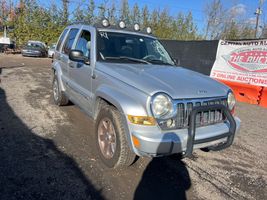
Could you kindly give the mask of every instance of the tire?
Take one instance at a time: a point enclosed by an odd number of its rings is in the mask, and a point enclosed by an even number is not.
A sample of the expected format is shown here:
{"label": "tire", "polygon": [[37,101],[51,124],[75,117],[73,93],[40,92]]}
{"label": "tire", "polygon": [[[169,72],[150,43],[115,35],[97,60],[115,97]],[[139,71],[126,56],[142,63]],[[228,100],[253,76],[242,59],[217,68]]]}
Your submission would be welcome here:
{"label": "tire", "polygon": [[69,101],[65,94],[60,89],[57,77],[55,76],[57,75],[54,75],[53,80],[53,86],[52,91],[53,89],[53,95],[54,103],[59,106],[63,106],[68,104],[69,102]]}
{"label": "tire", "polygon": [[[128,142],[126,136],[126,132],[123,126],[122,117],[119,111],[114,107],[107,104],[103,104],[100,108],[100,112],[98,114],[95,125],[96,142],[99,156],[105,165],[110,168],[122,168],[130,166],[135,160],[136,156],[129,147]],[[110,127],[106,132],[114,132],[114,136],[111,137],[111,142],[113,145],[108,149],[113,149],[113,153],[105,154],[104,152],[103,143],[107,142],[109,136],[104,139],[102,138],[106,136],[100,132],[105,132],[103,127],[103,123]],[[112,129],[114,131],[107,131]],[[108,134],[112,135],[109,133]]]}

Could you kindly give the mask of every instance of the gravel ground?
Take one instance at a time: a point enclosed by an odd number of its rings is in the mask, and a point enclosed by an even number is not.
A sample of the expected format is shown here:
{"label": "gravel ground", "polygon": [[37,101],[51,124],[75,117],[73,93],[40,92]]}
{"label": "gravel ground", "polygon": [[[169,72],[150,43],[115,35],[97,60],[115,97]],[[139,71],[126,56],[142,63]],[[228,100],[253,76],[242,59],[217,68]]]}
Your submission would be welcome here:
{"label": "gravel ground", "polygon": [[2,71],[0,89],[0,199],[134,199],[241,199],[267,199],[267,154],[266,150],[267,136],[267,109],[252,105],[238,103],[236,112],[242,121],[241,131],[237,136],[232,147],[220,152],[209,152],[195,151],[195,159],[180,159],[174,156],[154,159],[148,158],[142,158],[126,170],[114,170],[108,169],[101,163],[96,154],[94,138],[93,121],[84,114],[75,106],[58,107],[53,104],[51,93],[51,60],[44,58],[24,58],[19,55],[0,55],[0,67]]}

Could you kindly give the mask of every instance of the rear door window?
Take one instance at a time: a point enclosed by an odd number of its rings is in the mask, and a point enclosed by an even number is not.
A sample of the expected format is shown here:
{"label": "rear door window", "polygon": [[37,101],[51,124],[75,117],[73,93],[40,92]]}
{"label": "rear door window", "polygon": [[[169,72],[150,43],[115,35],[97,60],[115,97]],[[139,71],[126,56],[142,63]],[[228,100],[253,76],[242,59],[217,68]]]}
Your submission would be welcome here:
{"label": "rear door window", "polygon": [[63,53],[68,55],[71,49],[77,34],[79,30],[80,29],[71,29],[65,42],[62,50]]}
{"label": "rear door window", "polygon": [[68,29],[65,29],[60,37],[60,38],[56,47],[56,50],[59,51],[64,38],[65,38],[65,36],[68,31]]}

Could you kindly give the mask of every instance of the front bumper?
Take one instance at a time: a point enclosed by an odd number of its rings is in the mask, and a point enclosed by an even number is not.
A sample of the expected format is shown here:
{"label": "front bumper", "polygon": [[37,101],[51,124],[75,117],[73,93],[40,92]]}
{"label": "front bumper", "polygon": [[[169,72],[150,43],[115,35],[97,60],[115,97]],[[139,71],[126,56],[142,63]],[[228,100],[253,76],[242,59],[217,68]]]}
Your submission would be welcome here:
{"label": "front bumper", "polygon": [[[133,146],[133,149],[137,155],[142,156],[160,156],[173,154],[178,153],[182,153],[186,156],[191,157],[193,149],[204,148],[208,147],[212,150],[221,150],[230,146],[232,143],[235,135],[238,131],[240,127],[240,119],[236,117],[234,118],[226,107],[221,105],[215,105],[213,106],[206,106],[196,107],[192,112],[190,118],[190,122],[189,129],[184,129],[169,131],[163,131],[158,127],[147,127],[129,124],[130,132],[134,136],[139,140],[140,144],[138,147]],[[196,128],[195,123],[195,117],[197,112],[209,110],[216,108],[223,110],[227,118],[227,119],[224,123],[220,123],[203,127]]]}
{"label": "front bumper", "polygon": [[37,52],[39,53],[35,52],[22,52],[22,56],[33,57],[42,57],[43,56],[42,52]]}

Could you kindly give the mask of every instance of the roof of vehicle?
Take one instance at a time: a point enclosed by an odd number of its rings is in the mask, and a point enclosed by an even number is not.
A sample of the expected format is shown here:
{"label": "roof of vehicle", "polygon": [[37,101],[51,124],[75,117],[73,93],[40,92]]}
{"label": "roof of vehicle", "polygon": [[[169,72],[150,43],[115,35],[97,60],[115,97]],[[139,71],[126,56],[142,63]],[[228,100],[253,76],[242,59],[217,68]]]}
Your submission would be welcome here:
{"label": "roof of vehicle", "polygon": [[145,31],[143,30],[135,31],[132,24],[130,25],[128,25],[124,28],[120,28],[119,25],[110,25],[106,27],[104,26],[100,23],[90,24],[83,22],[76,22],[68,26],[68,28],[80,28],[82,26],[86,26],[94,28],[99,31],[108,31],[124,33],[140,35],[153,38],[157,38],[152,34],[149,34]]}

